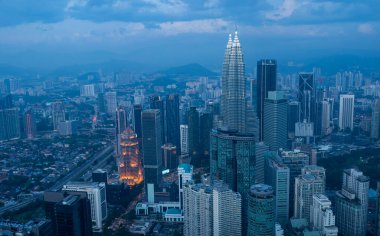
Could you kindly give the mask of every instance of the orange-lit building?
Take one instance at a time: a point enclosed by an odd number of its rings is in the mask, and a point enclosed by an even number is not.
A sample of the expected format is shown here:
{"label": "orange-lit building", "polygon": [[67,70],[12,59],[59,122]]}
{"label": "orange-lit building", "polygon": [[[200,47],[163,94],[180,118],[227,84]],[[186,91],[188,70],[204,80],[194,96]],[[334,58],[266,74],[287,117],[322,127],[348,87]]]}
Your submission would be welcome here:
{"label": "orange-lit building", "polygon": [[139,145],[136,133],[132,129],[128,127],[128,128],[124,130],[120,135],[119,133],[119,137],[120,152],[118,160],[118,165],[120,180],[127,184],[127,185],[132,186],[142,183],[143,179],[143,170],[139,150]]}

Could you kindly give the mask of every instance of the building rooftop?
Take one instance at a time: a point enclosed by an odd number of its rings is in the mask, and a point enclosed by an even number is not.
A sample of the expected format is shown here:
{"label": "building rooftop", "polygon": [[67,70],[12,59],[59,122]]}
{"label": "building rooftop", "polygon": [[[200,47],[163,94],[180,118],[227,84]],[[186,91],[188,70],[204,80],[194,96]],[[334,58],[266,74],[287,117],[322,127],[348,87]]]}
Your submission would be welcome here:
{"label": "building rooftop", "polygon": [[177,167],[182,169],[187,173],[191,173],[191,172],[193,168],[193,166],[189,164],[183,163],[181,164]]}
{"label": "building rooftop", "polygon": [[253,196],[260,198],[268,198],[273,197],[274,192],[272,186],[264,184],[254,184],[256,185],[252,185],[250,189],[250,194]]}

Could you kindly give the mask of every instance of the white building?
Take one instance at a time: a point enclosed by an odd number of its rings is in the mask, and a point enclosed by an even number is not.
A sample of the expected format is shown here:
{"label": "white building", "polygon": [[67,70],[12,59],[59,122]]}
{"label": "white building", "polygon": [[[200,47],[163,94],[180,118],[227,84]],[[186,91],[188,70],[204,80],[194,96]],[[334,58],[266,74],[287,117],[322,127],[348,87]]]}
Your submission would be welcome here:
{"label": "white building", "polygon": [[331,110],[329,101],[324,100],[323,102],[322,100],[322,112],[321,117],[322,115],[321,130],[323,135],[328,135],[330,132],[330,112]]}
{"label": "white building", "polygon": [[318,230],[322,232],[324,236],[337,236],[338,234],[338,229],[335,225],[335,216],[331,208],[331,202],[325,195],[321,194],[317,194],[313,196],[313,204],[311,208],[310,219],[310,223],[313,228],[313,230]]}
{"label": "white building", "polygon": [[340,95],[340,100],[339,119],[339,127],[342,131],[343,130],[346,128],[350,128],[352,131],[353,129],[354,107],[354,95],[348,94],[344,94],[346,95]]}
{"label": "white building", "polygon": [[91,216],[93,224],[93,232],[102,232],[102,221],[106,219],[107,217],[106,191],[105,183],[86,182],[70,182],[62,187],[62,191],[71,191],[86,192],[90,201],[91,209]]}
{"label": "white building", "polygon": [[96,88],[95,84],[90,84],[86,85],[82,85],[80,88],[80,96],[85,97],[96,97]]}
{"label": "white building", "polygon": [[116,114],[117,106],[117,96],[116,92],[107,92],[106,94],[105,92],[105,97],[106,109],[107,113],[113,116],[117,115]]}
{"label": "white building", "polygon": [[178,179],[179,191],[179,195],[180,209],[183,209],[183,189],[185,184],[192,181],[193,170],[193,166],[188,164],[183,163],[178,166]]}
{"label": "white building", "polygon": [[181,150],[181,154],[188,154],[189,150],[188,145],[188,125],[180,125],[180,140]]}
{"label": "white building", "polygon": [[77,133],[77,121],[63,121],[58,124],[58,130],[59,134],[65,136],[69,136]]}

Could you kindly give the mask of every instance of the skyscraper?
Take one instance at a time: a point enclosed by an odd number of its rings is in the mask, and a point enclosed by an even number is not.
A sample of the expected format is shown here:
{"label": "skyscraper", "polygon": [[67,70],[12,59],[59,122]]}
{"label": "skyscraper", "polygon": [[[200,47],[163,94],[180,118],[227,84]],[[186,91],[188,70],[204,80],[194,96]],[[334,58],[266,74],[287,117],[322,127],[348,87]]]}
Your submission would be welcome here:
{"label": "skyscraper", "polygon": [[335,225],[335,216],[331,208],[331,202],[325,195],[321,194],[317,194],[313,195],[313,203],[310,212],[310,222],[311,226],[314,230],[318,230],[325,236],[337,236],[338,234],[338,229]]}
{"label": "skyscraper", "polygon": [[267,154],[265,166],[265,183],[273,187],[275,198],[275,216],[276,222],[280,223],[283,227],[287,224],[289,217],[289,198],[290,176],[290,172],[289,168],[282,163],[277,153],[275,152],[271,152]]}
{"label": "skyscraper", "polygon": [[275,214],[274,209],[275,203],[274,198],[275,198],[273,190],[271,186],[263,184],[257,184],[251,186],[249,195],[248,212],[248,236],[254,236],[258,235],[263,236],[273,236],[275,229]]}
{"label": "skyscraper", "polygon": [[193,165],[198,166],[201,164],[200,155],[200,132],[199,117],[199,113],[196,108],[197,107],[191,107],[189,111],[188,112],[188,142],[189,154],[191,158]]}
{"label": "skyscraper", "polygon": [[314,74],[312,73],[299,73],[299,95],[298,95],[301,106],[300,112],[301,116],[301,122],[312,123],[314,122],[315,110],[315,102],[316,104],[315,95],[315,89]]}
{"label": "skyscraper", "polygon": [[150,109],[158,109],[160,112],[160,116],[161,132],[161,136],[162,146],[166,141],[166,133],[165,118],[166,120],[165,113],[165,105],[164,101],[161,96],[156,95],[154,95],[149,98],[150,105]]}
{"label": "skyscraper", "polygon": [[117,108],[117,93],[115,92],[106,92],[105,95],[105,102],[106,112],[114,117],[115,117],[116,112]]}
{"label": "skyscraper", "polygon": [[368,203],[369,177],[363,175],[363,173],[354,169],[346,169],[343,173],[343,179],[342,190],[336,192],[336,226],[338,227],[340,234],[348,236],[366,235],[367,225]]}
{"label": "skyscraper", "polygon": [[171,143],[175,146],[177,147],[177,153],[181,153],[180,136],[180,126],[179,105],[179,95],[177,94],[171,94],[167,97],[166,102],[166,127],[167,143]]}
{"label": "skyscraper", "polygon": [[265,59],[257,62],[257,84],[256,89],[257,87],[256,98],[256,107],[257,115],[259,119],[259,140],[262,141],[264,140],[264,102],[268,95],[268,91],[276,91],[277,66],[277,61],[270,59]]}
{"label": "skyscraper", "polygon": [[259,142],[257,143],[256,144],[255,151],[256,155],[255,170],[255,183],[264,183],[265,179],[265,164],[266,154],[268,150],[268,146],[263,142]]}
{"label": "skyscraper", "polygon": [[161,149],[162,143],[161,129],[162,129],[161,125],[160,110],[156,109],[149,109],[142,112],[142,127],[143,147],[143,151],[144,177],[146,190],[147,192],[147,184],[154,184],[156,190],[161,181],[162,169],[162,153]]}
{"label": "skyscraper", "polygon": [[281,148],[286,149],[287,145],[287,136],[288,138],[287,131],[287,101],[284,97],[282,92],[276,91],[269,91],[267,97],[264,102],[264,143],[269,146],[269,150],[276,151]]}
{"label": "skyscraper", "polygon": [[293,138],[295,134],[295,127],[296,123],[300,121],[300,103],[297,101],[293,101],[288,103],[288,113],[287,118],[288,126],[287,124],[288,136],[291,138]]}
{"label": "skyscraper", "polygon": [[316,173],[310,172],[306,172],[301,175],[295,178],[295,187],[294,210],[294,217],[299,219],[303,218],[308,220],[310,217],[310,208],[313,202],[313,194],[323,194],[325,191],[325,178]]}
{"label": "skyscraper", "polygon": [[140,153],[139,148],[139,144],[136,133],[130,128],[128,128],[118,135],[119,142],[119,155],[117,160],[118,162],[119,179],[128,185],[133,186],[139,184],[143,181],[143,170],[142,166]]}
{"label": "skyscraper", "polygon": [[199,117],[200,123],[200,154],[204,160],[209,160],[210,138],[210,133],[213,127],[213,118],[212,114],[208,112],[205,112],[200,114],[200,119]]}
{"label": "skyscraper", "polygon": [[237,130],[238,132],[245,133],[246,129],[246,89],[245,66],[242,51],[237,32],[235,32],[234,40],[232,40],[232,36],[230,34],[226,48],[222,72],[222,78],[221,82],[222,88],[222,109],[223,123],[228,129]]}
{"label": "skyscraper", "polygon": [[187,154],[189,153],[189,149],[188,144],[189,143],[188,136],[188,125],[180,125],[180,132],[181,148],[181,154]]}
{"label": "skyscraper", "polygon": [[51,104],[51,112],[52,116],[53,128],[54,130],[58,130],[58,124],[66,120],[65,117],[65,109],[64,105],[62,101],[57,101],[52,103]]}
{"label": "skyscraper", "polygon": [[380,99],[376,99],[373,104],[372,109],[372,114],[371,131],[371,138],[374,139],[379,139],[380,137]]}
{"label": "skyscraper", "polygon": [[17,139],[21,137],[20,127],[19,110],[16,108],[8,108],[6,109],[0,109],[0,140],[8,140]]}
{"label": "skyscraper", "polygon": [[62,190],[65,191],[82,192],[86,192],[89,200],[90,200],[91,212],[91,217],[93,224],[93,232],[102,232],[102,223],[107,217],[107,211],[106,192],[105,183],[85,182],[70,182],[63,186]]}
{"label": "skyscraper", "polygon": [[163,154],[163,168],[168,169],[172,169],[172,170],[178,167],[179,160],[178,159],[177,151],[177,147],[170,143],[166,143],[161,147]]}
{"label": "skyscraper", "polygon": [[183,193],[184,194],[183,190],[185,186],[187,183],[192,181],[193,179],[193,166],[185,163],[183,163],[179,165],[177,170],[178,172],[178,179],[179,191],[179,195],[180,209],[184,210],[183,209],[184,199]]}
{"label": "skyscraper", "polygon": [[36,135],[36,125],[34,117],[33,111],[31,108],[24,113],[24,133],[26,138],[31,139],[35,137]]}
{"label": "skyscraper", "polygon": [[123,132],[127,127],[127,115],[125,109],[121,107],[120,107],[115,111],[116,113],[116,137],[119,134],[123,133]]}
{"label": "skyscraper", "polygon": [[354,95],[348,94],[344,94],[346,95],[340,95],[339,120],[339,128],[342,130],[349,128],[352,132],[353,128],[354,108]]}
{"label": "skyscraper", "polygon": [[142,106],[140,105],[134,105],[133,108],[133,129],[136,133],[137,135],[137,137],[140,141],[142,138],[142,126],[141,122],[142,114]]}

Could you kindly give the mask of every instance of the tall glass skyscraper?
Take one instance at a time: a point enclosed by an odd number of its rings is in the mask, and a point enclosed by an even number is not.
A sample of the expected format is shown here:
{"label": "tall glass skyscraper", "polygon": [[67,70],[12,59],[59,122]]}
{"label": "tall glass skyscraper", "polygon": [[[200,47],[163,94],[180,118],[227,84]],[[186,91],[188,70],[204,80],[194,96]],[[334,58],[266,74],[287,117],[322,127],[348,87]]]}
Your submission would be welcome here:
{"label": "tall glass skyscraper", "polygon": [[222,105],[223,123],[228,129],[235,130],[241,133],[245,133],[246,129],[246,89],[245,66],[242,51],[237,32],[236,31],[233,41],[231,35],[229,35],[229,39],[226,48],[223,66],[221,85],[222,83]]}
{"label": "tall glass skyscraper", "polygon": [[172,143],[177,149],[177,153],[181,153],[180,136],[180,127],[179,106],[179,98],[178,94],[169,94],[166,100],[166,127],[167,143]]}
{"label": "tall glass skyscraper", "polygon": [[314,122],[315,114],[315,102],[316,104],[315,95],[314,73],[299,73],[299,100],[301,104],[301,122],[305,122],[307,123]]}

